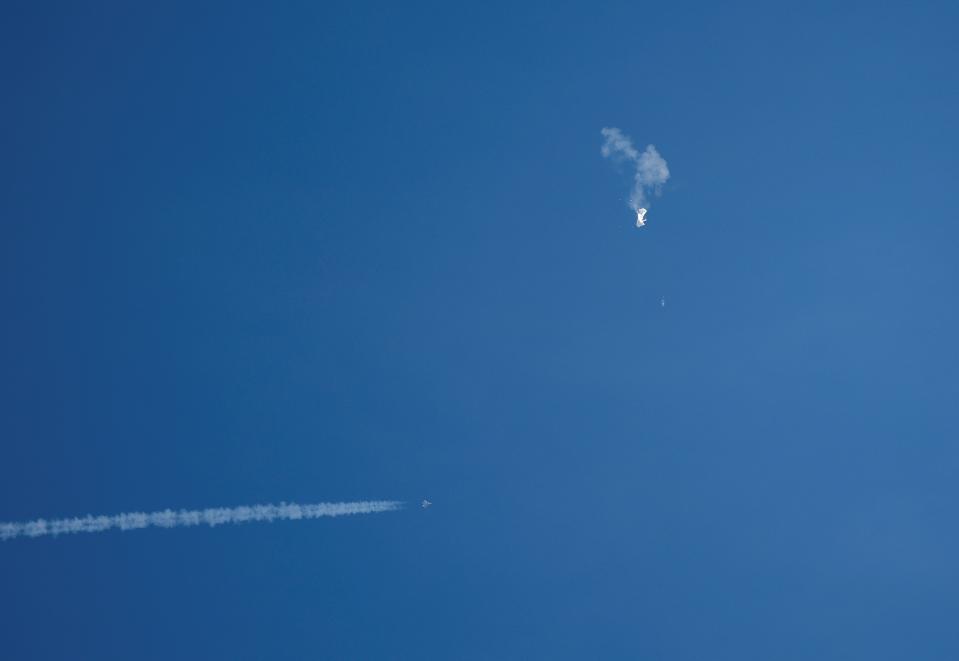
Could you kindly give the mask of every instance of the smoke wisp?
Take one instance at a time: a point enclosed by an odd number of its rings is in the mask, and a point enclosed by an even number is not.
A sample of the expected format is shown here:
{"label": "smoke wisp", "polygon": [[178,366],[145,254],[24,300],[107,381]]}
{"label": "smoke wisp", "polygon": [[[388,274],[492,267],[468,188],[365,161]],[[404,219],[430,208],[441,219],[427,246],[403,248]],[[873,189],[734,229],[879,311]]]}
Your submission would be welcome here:
{"label": "smoke wisp", "polygon": [[609,127],[600,130],[604,139],[601,149],[602,156],[615,162],[628,162],[635,168],[634,177],[634,185],[631,191],[628,204],[634,211],[649,207],[649,192],[659,196],[663,184],[668,180],[670,175],[667,163],[652,144],[648,145],[641,153],[633,145],[631,139],[618,129]]}
{"label": "smoke wisp", "polygon": [[93,533],[116,529],[123,531],[153,527],[170,528],[204,525],[213,526],[254,522],[270,522],[278,520],[296,520],[387,512],[402,509],[403,501],[360,501],[310,504],[282,503],[278,505],[266,504],[228,508],[211,508],[200,510],[167,510],[150,513],[136,512],[107,516],[88,516],[77,518],[46,520],[42,519],[21,523],[0,523],[0,540],[8,540],[20,537],[55,536],[74,533]]}

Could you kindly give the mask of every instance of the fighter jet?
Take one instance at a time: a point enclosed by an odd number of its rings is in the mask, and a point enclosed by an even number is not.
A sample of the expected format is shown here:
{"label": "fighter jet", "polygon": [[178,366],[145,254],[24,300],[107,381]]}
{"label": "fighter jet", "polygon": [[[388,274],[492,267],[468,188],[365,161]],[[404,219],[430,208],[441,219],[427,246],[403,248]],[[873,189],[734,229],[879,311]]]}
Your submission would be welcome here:
{"label": "fighter jet", "polygon": [[645,224],[644,218],[647,212],[646,208],[638,208],[637,211],[637,218],[636,227],[639,228],[643,227]]}
{"label": "fighter jet", "polygon": [[429,501],[424,499],[421,504],[421,508],[425,509],[431,506],[433,504]]}

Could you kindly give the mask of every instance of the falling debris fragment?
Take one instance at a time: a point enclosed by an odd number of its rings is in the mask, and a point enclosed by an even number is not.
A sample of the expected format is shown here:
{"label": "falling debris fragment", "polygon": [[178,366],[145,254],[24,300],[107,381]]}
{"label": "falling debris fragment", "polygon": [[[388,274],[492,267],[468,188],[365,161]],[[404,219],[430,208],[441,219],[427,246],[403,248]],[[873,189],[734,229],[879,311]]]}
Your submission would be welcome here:
{"label": "falling debris fragment", "polygon": [[639,228],[643,227],[646,224],[644,219],[647,212],[646,208],[638,208],[637,211],[637,216],[636,227]]}
{"label": "falling debris fragment", "polygon": [[661,299],[661,307],[665,308],[665,299],[663,296]]}

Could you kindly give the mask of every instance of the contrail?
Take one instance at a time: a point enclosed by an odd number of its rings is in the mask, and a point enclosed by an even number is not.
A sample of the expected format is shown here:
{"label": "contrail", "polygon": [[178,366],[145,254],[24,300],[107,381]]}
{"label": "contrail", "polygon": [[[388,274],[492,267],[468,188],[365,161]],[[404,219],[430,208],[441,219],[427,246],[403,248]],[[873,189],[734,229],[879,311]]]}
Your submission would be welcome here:
{"label": "contrail", "polygon": [[0,523],[0,540],[8,540],[20,537],[58,536],[62,534],[102,532],[113,529],[124,531],[151,527],[170,528],[203,525],[212,526],[253,522],[271,522],[277,520],[295,520],[397,511],[405,505],[402,501],[362,501],[310,504],[282,503],[278,505],[266,504],[228,508],[211,508],[200,510],[166,510],[152,513],[134,512],[108,516],[88,516],[77,518],[46,520],[42,519],[21,523]]}
{"label": "contrail", "polygon": [[618,162],[627,161],[635,166],[634,185],[630,195],[629,205],[635,212],[649,205],[648,193],[660,194],[663,184],[669,179],[670,173],[666,162],[653,145],[648,145],[642,153],[633,146],[631,139],[616,128],[608,127],[600,130],[604,140],[601,149],[602,156]]}

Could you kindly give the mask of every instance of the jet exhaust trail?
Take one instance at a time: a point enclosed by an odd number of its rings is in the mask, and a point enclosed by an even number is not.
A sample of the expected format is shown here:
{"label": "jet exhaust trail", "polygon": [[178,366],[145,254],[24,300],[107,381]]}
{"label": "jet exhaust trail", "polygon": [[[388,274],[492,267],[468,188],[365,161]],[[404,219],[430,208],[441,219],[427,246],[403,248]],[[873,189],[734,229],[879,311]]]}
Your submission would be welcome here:
{"label": "jet exhaust trail", "polygon": [[387,512],[403,509],[403,501],[371,501],[301,504],[292,503],[266,504],[228,508],[211,508],[200,510],[167,510],[149,513],[138,512],[126,513],[110,516],[88,516],[77,518],[46,520],[42,519],[20,523],[0,523],[0,540],[8,540],[21,537],[55,536],[74,533],[93,533],[116,529],[123,531],[153,527],[170,528],[204,525],[213,526],[254,522],[271,522],[277,520],[296,520]]}

